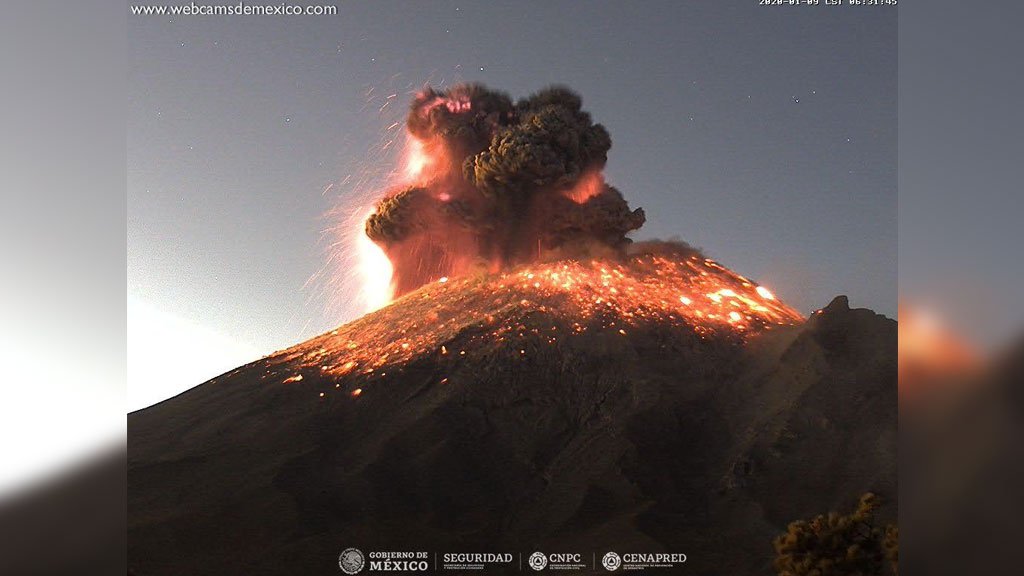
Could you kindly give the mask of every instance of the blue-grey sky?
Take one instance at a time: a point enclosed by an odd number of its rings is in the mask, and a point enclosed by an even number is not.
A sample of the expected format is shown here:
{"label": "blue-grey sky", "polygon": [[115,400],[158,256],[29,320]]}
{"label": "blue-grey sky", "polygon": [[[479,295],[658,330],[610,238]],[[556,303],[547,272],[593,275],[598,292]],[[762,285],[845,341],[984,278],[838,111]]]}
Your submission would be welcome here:
{"label": "blue-grey sky", "polygon": [[[146,318],[168,318],[236,351],[227,360],[270,352],[326,330],[355,313],[325,313],[328,298],[306,281],[325,265],[324,214],[360,191],[353,184],[385,173],[395,159],[391,149],[381,152],[389,124],[402,119],[409,92],[428,82],[477,81],[519,97],[552,83],[566,84],[582,94],[585,106],[613,135],[606,176],[649,220],[634,238],[680,237],[742,274],[757,279],[806,314],[842,292],[854,303],[894,316],[897,302],[897,11],[884,7],[767,7],[745,0],[724,2],[340,2],[337,16],[129,17],[128,212],[128,293]],[[144,353],[146,373],[161,362],[159,350]],[[391,92],[403,100],[378,111]]]}

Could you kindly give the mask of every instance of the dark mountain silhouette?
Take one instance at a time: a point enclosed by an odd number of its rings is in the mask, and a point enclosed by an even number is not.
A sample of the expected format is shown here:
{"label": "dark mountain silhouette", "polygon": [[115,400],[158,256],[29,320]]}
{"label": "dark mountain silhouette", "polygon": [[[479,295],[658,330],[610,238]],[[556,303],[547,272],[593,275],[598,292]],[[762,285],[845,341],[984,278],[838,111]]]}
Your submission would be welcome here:
{"label": "dark mountain silhouette", "polygon": [[690,573],[770,574],[771,540],[793,520],[848,507],[869,490],[887,498],[882,518],[896,518],[897,323],[865,309],[851,309],[843,296],[797,325],[695,326],[693,316],[650,313],[642,293],[635,310],[617,306],[585,313],[563,293],[540,292],[506,280],[467,279],[423,287],[387,307],[322,336],[237,369],[153,407],[129,415],[128,567],[140,576],[171,574],[338,574],[337,555],[344,549],[508,552],[557,551],[596,552],[685,552]]}

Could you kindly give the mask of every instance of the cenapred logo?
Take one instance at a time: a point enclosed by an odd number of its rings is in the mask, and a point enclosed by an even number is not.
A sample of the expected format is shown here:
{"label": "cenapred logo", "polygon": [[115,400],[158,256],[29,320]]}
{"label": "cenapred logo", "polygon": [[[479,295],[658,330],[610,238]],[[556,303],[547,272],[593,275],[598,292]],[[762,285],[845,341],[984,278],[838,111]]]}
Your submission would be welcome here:
{"label": "cenapred logo", "polygon": [[621,565],[621,558],[617,553],[613,552],[608,552],[603,556],[602,561],[602,565],[606,570],[610,571],[614,571],[618,569]]}
{"label": "cenapred logo", "polygon": [[365,558],[362,552],[355,548],[346,548],[339,556],[339,567],[345,574],[354,575],[360,572],[363,568],[365,564]]}
{"label": "cenapred logo", "polygon": [[543,570],[547,566],[548,560],[545,554],[538,551],[530,555],[528,559],[528,564],[533,570],[538,571]]}

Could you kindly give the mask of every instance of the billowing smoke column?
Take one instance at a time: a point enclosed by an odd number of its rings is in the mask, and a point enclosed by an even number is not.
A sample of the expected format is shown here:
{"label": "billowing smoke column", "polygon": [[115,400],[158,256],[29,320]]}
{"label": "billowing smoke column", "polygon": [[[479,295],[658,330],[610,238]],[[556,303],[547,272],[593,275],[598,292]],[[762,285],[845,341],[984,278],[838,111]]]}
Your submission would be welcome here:
{"label": "billowing smoke column", "polygon": [[392,263],[395,295],[399,296],[433,280],[485,270],[494,271],[532,261],[552,259],[623,256],[630,241],[625,235],[644,224],[643,209],[631,210],[619,191],[604,182],[602,172],[611,144],[609,133],[581,109],[581,97],[564,87],[550,87],[515,103],[506,95],[477,84],[465,84],[440,92],[427,87],[413,100],[406,125],[410,136],[409,187],[392,192],[380,201],[365,226],[366,235],[383,249]]}

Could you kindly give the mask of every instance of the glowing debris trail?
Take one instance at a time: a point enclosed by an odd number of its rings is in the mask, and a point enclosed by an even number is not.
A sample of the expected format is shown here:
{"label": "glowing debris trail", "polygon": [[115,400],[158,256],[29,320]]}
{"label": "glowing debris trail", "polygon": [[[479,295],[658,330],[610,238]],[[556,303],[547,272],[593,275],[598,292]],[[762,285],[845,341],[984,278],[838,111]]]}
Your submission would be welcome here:
{"label": "glowing debris trail", "polygon": [[[799,324],[805,319],[764,288],[711,260],[695,255],[668,256],[643,253],[622,261],[562,261],[536,264],[503,273],[479,277],[441,278],[399,299],[387,307],[275,356],[273,364],[289,365],[335,377],[355,375],[359,392],[349,390],[350,398],[364,394],[368,383],[406,365],[411,360],[428,355],[448,356],[454,343],[460,342],[455,358],[504,346],[525,360],[531,354],[518,344],[526,334],[541,337],[539,341],[551,345],[565,338],[604,331],[619,337],[631,335],[634,327],[658,325],[695,333],[701,338],[723,338],[738,341],[773,326]],[[479,345],[466,346],[467,339]]]}

